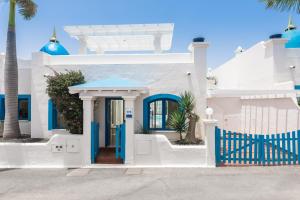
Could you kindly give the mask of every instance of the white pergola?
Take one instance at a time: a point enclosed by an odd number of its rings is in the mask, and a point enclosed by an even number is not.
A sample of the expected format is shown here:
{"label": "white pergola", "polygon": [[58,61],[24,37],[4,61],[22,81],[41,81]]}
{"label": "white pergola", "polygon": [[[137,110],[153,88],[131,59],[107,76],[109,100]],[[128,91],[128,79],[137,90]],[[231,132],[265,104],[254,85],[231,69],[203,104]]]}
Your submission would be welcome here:
{"label": "white pergola", "polygon": [[99,54],[107,52],[146,51],[153,51],[158,53],[170,50],[172,43],[174,24],[170,23],[165,23],[163,24],[141,24],[119,25],[99,25],[77,26],[67,26],[63,29],[72,37],[79,41],[80,45],[79,54],[86,54],[88,50]]}

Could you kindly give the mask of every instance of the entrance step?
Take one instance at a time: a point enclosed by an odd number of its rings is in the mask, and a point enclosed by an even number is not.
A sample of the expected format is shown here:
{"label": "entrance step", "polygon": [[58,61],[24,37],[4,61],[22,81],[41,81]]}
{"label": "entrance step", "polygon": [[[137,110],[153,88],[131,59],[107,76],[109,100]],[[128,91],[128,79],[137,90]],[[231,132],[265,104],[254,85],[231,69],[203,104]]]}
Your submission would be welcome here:
{"label": "entrance step", "polygon": [[97,157],[96,159],[96,163],[99,164],[121,164],[123,163],[122,159],[116,159],[115,156],[115,148],[100,148],[100,152]]}

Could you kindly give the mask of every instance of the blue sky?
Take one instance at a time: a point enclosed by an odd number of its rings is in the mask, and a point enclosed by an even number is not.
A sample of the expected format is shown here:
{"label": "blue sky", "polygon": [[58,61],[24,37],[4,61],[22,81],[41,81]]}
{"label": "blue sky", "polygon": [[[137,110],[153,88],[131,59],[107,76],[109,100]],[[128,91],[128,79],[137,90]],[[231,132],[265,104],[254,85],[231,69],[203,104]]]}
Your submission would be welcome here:
{"label": "blue sky", "polygon": [[[267,39],[270,34],[282,32],[286,28],[289,12],[279,12],[265,9],[264,5],[257,0],[147,0],[36,0],[35,2],[39,5],[37,17],[30,21],[24,21],[19,15],[17,18],[17,34],[18,56],[24,58],[31,58],[31,52],[38,51],[50,38],[54,24],[57,28],[58,38],[65,47],[72,53],[77,53],[78,43],[63,31],[63,26],[68,25],[115,24],[146,23],[162,23],[171,22],[175,24],[172,52],[186,52],[188,45],[195,36],[204,36],[210,44],[208,52],[208,63],[209,67],[216,67],[229,59],[233,56],[233,51],[240,45],[244,48],[248,48],[260,41]],[[8,13],[8,5],[2,3],[0,6],[0,52],[5,52],[5,47]],[[295,24],[300,26],[300,20],[297,14],[293,13]]]}

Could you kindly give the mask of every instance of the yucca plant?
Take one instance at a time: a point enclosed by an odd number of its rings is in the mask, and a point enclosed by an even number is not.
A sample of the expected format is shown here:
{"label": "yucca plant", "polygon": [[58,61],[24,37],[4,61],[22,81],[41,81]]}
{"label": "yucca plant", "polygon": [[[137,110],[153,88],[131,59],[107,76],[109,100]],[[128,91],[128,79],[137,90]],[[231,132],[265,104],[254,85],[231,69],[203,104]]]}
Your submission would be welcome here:
{"label": "yucca plant", "polygon": [[178,110],[172,113],[168,122],[170,127],[176,131],[176,132],[180,134],[180,138],[181,142],[183,140],[183,136],[182,134],[187,131],[188,125],[186,118],[185,112]]}
{"label": "yucca plant", "polygon": [[7,34],[6,55],[5,60],[4,79],[5,101],[5,115],[3,137],[6,138],[17,138],[21,136],[20,131],[18,119],[18,69],[16,47],[16,35],[15,26],[16,28],[15,17],[16,7],[19,7],[19,12],[25,20],[29,20],[35,16],[37,9],[37,5],[31,0],[9,0],[9,20]]}
{"label": "yucca plant", "polygon": [[300,0],[259,0],[264,3],[265,3],[267,8],[272,8],[277,9],[281,11],[286,11],[293,10],[299,13],[300,13]]}

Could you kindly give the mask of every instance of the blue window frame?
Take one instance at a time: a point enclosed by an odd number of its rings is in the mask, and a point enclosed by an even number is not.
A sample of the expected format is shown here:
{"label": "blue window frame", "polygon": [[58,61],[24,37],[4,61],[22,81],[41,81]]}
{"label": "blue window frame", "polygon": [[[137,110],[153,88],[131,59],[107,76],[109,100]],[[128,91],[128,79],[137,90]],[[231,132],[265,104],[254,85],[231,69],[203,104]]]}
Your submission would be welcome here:
{"label": "blue window frame", "polygon": [[170,94],[158,94],[145,98],[143,102],[143,106],[144,110],[143,119],[144,128],[148,130],[170,130],[172,129],[168,127],[168,121],[167,123],[170,114],[174,111],[178,109],[178,101],[181,99],[178,96]]}
{"label": "blue window frame", "polygon": [[59,113],[56,107],[56,106],[52,100],[53,99],[49,99],[48,102],[48,130],[57,129],[64,129],[65,127],[64,121],[61,113]]}
{"label": "blue window frame", "polygon": [[[21,94],[22,95],[18,95],[18,116],[19,120],[26,120],[31,121],[31,95],[27,95]],[[0,120],[4,120],[5,116],[5,95],[0,95]]]}

